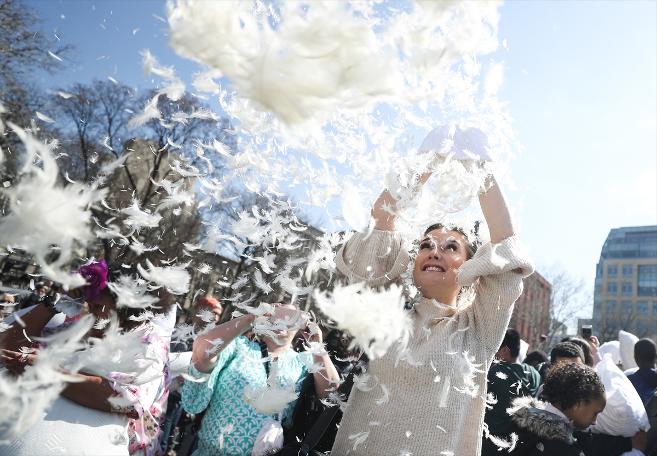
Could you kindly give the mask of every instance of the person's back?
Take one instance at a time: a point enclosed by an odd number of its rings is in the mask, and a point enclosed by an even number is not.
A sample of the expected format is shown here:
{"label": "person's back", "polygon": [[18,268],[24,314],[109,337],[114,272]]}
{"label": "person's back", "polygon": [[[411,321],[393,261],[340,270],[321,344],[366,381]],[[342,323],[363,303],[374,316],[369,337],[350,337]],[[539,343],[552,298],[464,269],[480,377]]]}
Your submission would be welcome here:
{"label": "person's back", "polygon": [[635,344],[634,351],[634,357],[638,367],[637,371],[629,375],[628,378],[632,383],[645,405],[655,392],[657,388],[657,372],[655,368],[655,362],[657,358],[657,348],[654,342],[649,339],[641,339]]}
{"label": "person's back", "polygon": [[[516,363],[520,346],[520,337],[517,331],[509,329],[496,355],[499,362],[494,362],[488,372],[488,397],[492,400],[485,413],[485,422],[488,428],[489,435],[507,440],[513,429],[513,424],[507,410],[516,398],[535,395],[540,385],[540,375],[533,367],[526,364]],[[482,445],[482,456],[498,454],[499,448],[492,439],[488,438],[484,435]]]}

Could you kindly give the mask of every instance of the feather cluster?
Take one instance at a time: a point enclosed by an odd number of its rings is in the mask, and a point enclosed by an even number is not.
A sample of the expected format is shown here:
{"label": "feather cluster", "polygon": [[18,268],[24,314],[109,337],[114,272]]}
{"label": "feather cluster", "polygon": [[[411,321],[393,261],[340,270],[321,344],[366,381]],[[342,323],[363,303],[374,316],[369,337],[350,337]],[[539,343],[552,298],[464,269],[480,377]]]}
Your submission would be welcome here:
{"label": "feather cluster", "polygon": [[379,358],[386,354],[389,348],[397,342],[403,348],[407,344],[412,328],[408,313],[404,308],[404,299],[401,286],[393,285],[387,290],[375,291],[360,283],[346,286],[337,286],[330,295],[317,291],[314,296],[319,309],[340,327],[354,337],[352,347],[357,347],[363,350],[370,359]]}

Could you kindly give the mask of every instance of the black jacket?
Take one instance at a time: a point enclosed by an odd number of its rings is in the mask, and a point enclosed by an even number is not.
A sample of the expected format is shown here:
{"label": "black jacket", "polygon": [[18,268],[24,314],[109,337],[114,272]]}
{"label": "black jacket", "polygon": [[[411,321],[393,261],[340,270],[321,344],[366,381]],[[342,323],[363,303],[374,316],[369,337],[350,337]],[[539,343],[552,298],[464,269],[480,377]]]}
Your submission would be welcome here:
{"label": "black jacket", "polygon": [[544,410],[541,402],[531,398],[520,398],[513,402],[512,419],[515,427],[514,431],[518,436],[518,441],[514,450],[510,454],[514,456],[617,456],[631,449],[631,441],[627,438],[606,435],[574,430],[570,422],[557,415]]}

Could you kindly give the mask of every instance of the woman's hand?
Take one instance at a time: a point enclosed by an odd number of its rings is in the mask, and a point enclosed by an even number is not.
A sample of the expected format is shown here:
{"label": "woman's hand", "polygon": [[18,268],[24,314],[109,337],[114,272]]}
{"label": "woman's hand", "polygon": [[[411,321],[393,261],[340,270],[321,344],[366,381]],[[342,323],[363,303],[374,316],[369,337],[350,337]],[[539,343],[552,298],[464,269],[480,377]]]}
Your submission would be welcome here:
{"label": "woman's hand", "polygon": [[16,375],[22,374],[26,366],[35,364],[38,356],[34,353],[26,353],[4,349],[0,349],[0,359],[3,365],[12,373]]}
{"label": "woman's hand", "polygon": [[450,156],[454,159],[461,161],[491,161],[491,157],[488,149],[488,140],[484,132],[477,128],[468,127],[464,128],[457,126],[442,125],[433,129],[425,138],[419,149],[420,152],[432,152],[439,156],[446,157]]}
{"label": "woman's hand", "polygon": [[425,169],[416,171],[420,174],[412,178],[410,186],[403,189],[399,189],[394,177],[388,184],[388,188],[383,191],[374,204],[371,214],[375,222],[375,229],[385,231],[393,231],[395,227],[395,221],[397,214],[399,198],[404,199],[400,191],[408,197],[417,194],[431,176],[434,168],[439,164],[450,158],[461,161],[466,168],[475,166],[486,161],[491,161],[487,138],[483,132],[476,128],[463,128],[456,126],[443,125],[433,129],[424,139],[419,149],[419,153],[425,153],[427,157]]}
{"label": "woman's hand", "polygon": [[599,352],[600,343],[597,337],[595,336],[590,336],[587,342],[588,342],[591,349],[591,353],[594,365],[598,363],[601,359]]}
{"label": "woman's hand", "polygon": [[310,342],[314,342],[323,343],[323,335],[321,330],[319,326],[315,322],[309,321],[306,326],[306,330],[305,333],[308,334],[307,341]]}

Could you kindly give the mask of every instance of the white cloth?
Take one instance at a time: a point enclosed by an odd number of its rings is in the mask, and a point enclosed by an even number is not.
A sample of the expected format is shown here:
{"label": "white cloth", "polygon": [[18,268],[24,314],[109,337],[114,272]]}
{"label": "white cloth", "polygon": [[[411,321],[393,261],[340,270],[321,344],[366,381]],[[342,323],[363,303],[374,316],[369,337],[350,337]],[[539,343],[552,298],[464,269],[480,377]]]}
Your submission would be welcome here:
{"label": "white cloth", "polygon": [[601,360],[605,354],[610,354],[615,364],[617,365],[621,362],[620,349],[620,345],[619,341],[615,340],[616,341],[611,341],[603,343],[599,348],[599,354]]}
{"label": "white cloth", "polygon": [[280,450],[283,446],[284,440],[283,429],[279,421],[271,418],[268,418],[264,423],[256,439],[252,452],[252,456],[266,456],[276,451]]}
{"label": "white cloth", "polygon": [[435,152],[443,156],[453,154],[454,159],[459,160],[480,160],[491,161],[487,136],[480,130],[476,128],[462,128],[458,126],[443,125],[435,128],[425,137],[419,149],[420,152]]}
{"label": "white cloth", "polygon": [[650,429],[649,420],[643,402],[630,381],[615,364],[608,353],[594,368],[604,384],[607,402],[604,410],[599,414],[595,425],[591,427],[592,432],[619,436],[630,437],[634,435],[640,430],[646,430]]}
{"label": "white cloth", "polygon": [[128,420],[126,415],[99,411],[82,406],[60,396],[54,402],[48,411],[43,413],[30,428],[17,439],[6,445],[0,445],[0,456],[62,456],[66,455],[85,456],[123,456],[128,455],[128,437],[127,430]]}
{"label": "white cloth", "polygon": [[637,367],[634,357],[634,345],[638,342],[639,338],[633,334],[620,329],[618,338],[620,346],[620,354],[622,365],[625,370]]}

